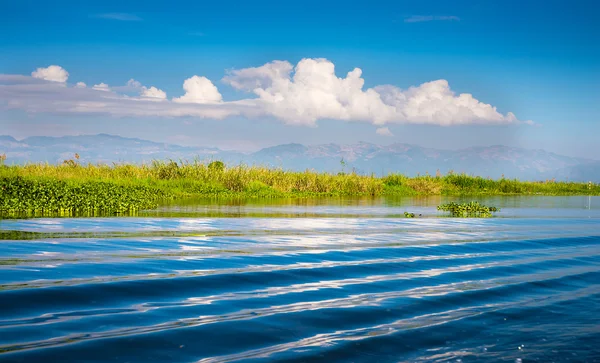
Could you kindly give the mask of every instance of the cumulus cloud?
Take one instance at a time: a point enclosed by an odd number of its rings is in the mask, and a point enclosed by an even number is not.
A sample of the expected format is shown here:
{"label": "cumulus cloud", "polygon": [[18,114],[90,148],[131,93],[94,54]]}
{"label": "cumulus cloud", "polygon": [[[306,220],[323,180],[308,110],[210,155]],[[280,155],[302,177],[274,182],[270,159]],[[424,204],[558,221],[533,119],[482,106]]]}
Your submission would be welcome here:
{"label": "cumulus cloud", "polygon": [[318,120],[329,119],[357,122],[367,122],[378,126],[377,133],[381,135],[392,135],[386,125],[406,123],[416,123],[448,126],[466,124],[522,124],[512,112],[502,114],[493,106],[478,100],[468,93],[456,94],[446,80],[437,80],[404,89],[391,85],[381,85],[366,89],[361,69],[355,68],[342,77],[336,76],[334,63],[325,59],[304,59],[294,66],[286,61],[274,61],[261,66],[228,71],[222,81],[233,88],[253,95],[237,101],[225,101],[216,86],[206,77],[195,75],[183,81],[184,95],[168,100],[166,92],[154,86],[147,87],[132,78],[123,86],[111,87],[101,82],[88,89],[81,81],[74,86],[66,84],[68,73],[59,66],[41,68],[32,73],[32,77],[17,75],[0,75],[0,107],[23,109],[30,112],[69,113],[99,113],[115,116],[143,117],[147,116],[170,117],[187,116],[220,119],[235,115],[240,115],[250,118],[272,117],[288,124],[315,126]]}
{"label": "cumulus cloud", "polygon": [[92,88],[95,90],[104,91],[110,91],[110,86],[109,88],[108,84],[102,83],[94,85],[93,86]]}
{"label": "cumulus cloud", "polygon": [[386,122],[405,121],[413,123],[430,123],[444,125],[449,125],[479,123],[512,123],[517,121],[516,117],[510,112],[505,115],[500,114],[494,106],[480,102],[470,94],[465,93],[457,95],[451,90],[446,80],[437,80],[404,90],[390,85],[375,87],[375,91],[379,94],[384,104],[391,106],[394,111],[392,118]]}
{"label": "cumulus cloud", "polygon": [[194,75],[194,76],[185,80],[183,84],[183,88],[185,91],[184,95],[178,98],[173,99],[174,102],[183,103],[196,103],[200,104],[222,102],[222,96],[215,85],[207,78]]}
{"label": "cumulus cloud", "polygon": [[334,119],[352,121],[367,121],[377,125],[383,125],[387,123],[417,123],[449,125],[475,123],[511,123],[517,121],[513,114],[502,115],[492,106],[479,101],[469,94],[456,95],[450,88],[446,80],[437,80],[404,90],[391,85],[386,85],[365,89],[361,69],[355,68],[343,78],[336,77],[334,64],[326,59],[303,59],[294,68],[290,63],[278,61],[266,64],[260,67],[232,71],[222,80],[236,89],[251,92],[258,96],[257,105],[267,113],[290,124],[314,125],[318,119]]}
{"label": "cumulus cloud", "polygon": [[228,75],[224,77],[222,81],[239,90],[253,91],[260,88],[270,88],[274,82],[281,81],[288,79],[293,68],[292,64],[286,61],[280,61],[276,60],[259,67],[254,67],[229,71]]}
{"label": "cumulus cloud", "polygon": [[42,79],[48,81],[61,82],[63,83],[67,81],[69,74],[66,70],[61,67],[57,65],[51,65],[46,68],[37,68],[37,70],[31,73],[31,76],[35,78]]}
{"label": "cumulus cloud", "polygon": [[153,86],[149,88],[145,86],[140,82],[134,79],[130,79],[124,86],[116,87],[112,87],[111,90],[119,92],[134,92],[138,94],[144,98],[149,98],[155,100],[163,100],[167,97],[165,92]]}
{"label": "cumulus cloud", "polygon": [[149,88],[143,87],[143,88],[140,95],[143,97],[151,98],[156,99],[166,99],[167,97],[166,93],[163,91],[153,86]]}
{"label": "cumulus cloud", "polygon": [[376,129],[376,133],[379,135],[392,137],[393,136],[394,136],[392,132],[390,131],[388,127],[382,127]]}
{"label": "cumulus cloud", "polygon": [[266,112],[291,124],[314,125],[317,119],[364,120],[382,124],[387,118],[386,113],[390,113],[391,109],[382,103],[377,92],[371,89],[365,91],[361,90],[365,81],[361,78],[362,71],[357,68],[347,74],[346,78],[339,78],[335,75],[333,63],[324,59],[302,59],[295,68],[288,62],[276,61],[257,68],[249,68],[232,72],[222,80],[235,88],[251,92],[257,95],[260,104]]}

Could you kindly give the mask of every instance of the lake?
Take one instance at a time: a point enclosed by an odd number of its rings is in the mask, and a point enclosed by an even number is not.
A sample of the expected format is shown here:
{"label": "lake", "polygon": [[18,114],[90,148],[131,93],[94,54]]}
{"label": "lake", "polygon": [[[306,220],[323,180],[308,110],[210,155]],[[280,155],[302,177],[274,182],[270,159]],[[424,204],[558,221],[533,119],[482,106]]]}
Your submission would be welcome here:
{"label": "lake", "polygon": [[[0,362],[262,362],[600,362],[600,197],[517,197],[476,198],[481,202],[502,208],[493,219],[453,219],[436,210],[437,204],[461,198],[333,199],[268,201],[190,201],[174,203],[130,217],[13,219],[0,221]],[[414,212],[419,218],[400,218],[405,211]]]}

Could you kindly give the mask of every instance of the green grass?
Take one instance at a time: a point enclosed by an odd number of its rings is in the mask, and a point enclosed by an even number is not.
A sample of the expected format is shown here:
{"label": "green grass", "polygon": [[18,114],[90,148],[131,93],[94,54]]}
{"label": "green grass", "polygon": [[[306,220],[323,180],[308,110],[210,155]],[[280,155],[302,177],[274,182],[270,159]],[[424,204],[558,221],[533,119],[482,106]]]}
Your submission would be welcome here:
{"label": "green grass", "polygon": [[320,173],[312,171],[297,172],[261,167],[251,167],[243,165],[226,166],[217,161],[207,165],[197,162],[156,161],[148,165],[115,164],[111,165],[81,165],[74,159],[59,165],[43,164],[31,164],[20,166],[9,166],[0,164],[0,210],[3,214],[20,213],[86,214],[127,213],[142,209],[150,209],[168,200],[192,197],[239,198],[274,198],[336,196],[365,196],[464,195],[600,195],[600,186],[586,183],[545,181],[539,182],[526,182],[509,179],[494,180],[460,174],[412,177],[396,174],[380,177],[372,175]]}

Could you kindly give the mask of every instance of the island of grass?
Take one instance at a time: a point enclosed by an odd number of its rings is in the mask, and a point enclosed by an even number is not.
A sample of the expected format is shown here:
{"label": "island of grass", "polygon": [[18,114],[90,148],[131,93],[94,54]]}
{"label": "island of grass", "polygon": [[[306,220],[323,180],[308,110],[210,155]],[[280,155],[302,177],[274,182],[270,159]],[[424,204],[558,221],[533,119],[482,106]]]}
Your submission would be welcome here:
{"label": "island of grass", "polygon": [[600,195],[600,186],[588,183],[546,181],[530,182],[508,179],[495,180],[461,174],[409,177],[399,174],[393,174],[382,177],[352,173],[322,173],[311,171],[297,172],[271,168],[240,165],[227,166],[218,161],[206,164],[197,162],[156,161],[148,165],[115,164],[111,165],[81,165],[75,160],[69,160],[62,164],[0,165],[0,214],[73,214],[124,213],[157,207],[161,202],[175,199],[192,197],[245,198],[281,198],[337,196],[399,196],[434,195]]}
{"label": "island of grass", "polygon": [[497,207],[483,205],[476,201],[472,201],[468,203],[458,203],[452,202],[438,206],[437,209],[443,211],[450,212],[450,215],[454,217],[475,217],[479,218],[492,217],[492,213],[500,211]]}

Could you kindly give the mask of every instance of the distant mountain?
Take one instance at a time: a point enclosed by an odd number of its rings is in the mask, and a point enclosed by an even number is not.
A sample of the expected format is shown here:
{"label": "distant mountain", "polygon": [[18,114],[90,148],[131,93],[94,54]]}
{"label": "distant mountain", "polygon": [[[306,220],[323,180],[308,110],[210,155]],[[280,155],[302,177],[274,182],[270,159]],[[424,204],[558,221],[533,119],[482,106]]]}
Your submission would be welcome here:
{"label": "distant mountain", "polygon": [[330,144],[314,145],[286,144],[265,148],[253,153],[245,153],[233,151],[224,151],[217,148],[188,147],[104,134],[57,137],[33,137],[17,140],[10,136],[0,136],[0,153],[6,153],[8,163],[44,162],[58,163],[71,158],[78,152],[83,163],[110,163],[114,162],[147,163],[153,160],[221,160],[229,164],[245,163],[251,165],[261,165],[296,170],[309,169],[336,173],[340,171],[382,175],[393,172],[403,173],[408,175],[446,173],[450,171],[494,178],[502,177],[535,180],[542,180],[551,178],[600,182],[600,161],[564,156],[542,150],[531,150],[498,145],[485,147],[474,147],[458,150],[441,150],[400,143],[388,145],[378,145],[362,142],[348,145]]}
{"label": "distant mountain", "polygon": [[79,154],[82,162],[101,163],[123,162],[140,163],[154,160],[173,159],[177,160],[198,157],[204,160],[221,153],[226,153],[214,148],[194,148],[168,144],[163,144],[135,138],[127,138],[104,134],[96,135],[69,136],[59,137],[31,137],[18,141],[10,137],[0,137],[0,153],[5,152],[7,156],[7,162],[21,163],[30,162],[40,162],[59,163],[64,160],[73,158],[75,153]]}
{"label": "distant mountain", "polygon": [[363,173],[385,174],[398,171],[411,175],[428,173],[434,176],[438,171],[444,175],[450,171],[459,172],[495,178],[504,177],[516,177],[524,179],[543,179],[555,177],[558,170],[589,163],[592,160],[563,156],[541,150],[530,150],[503,146],[475,147],[455,151],[426,148],[413,145],[396,143],[388,146],[382,146],[363,142],[352,145],[340,145],[334,144],[307,146],[295,144],[282,145],[262,150],[252,155],[252,160],[259,163],[301,170],[307,168],[323,171],[342,170],[341,160],[346,163],[345,171],[353,170]]}
{"label": "distant mountain", "polygon": [[557,178],[562,179],[570,178],[568,180],[581,181],[587,181],[600,182],[600,161],[594,161],[596,162],[585,163],[576,165],[561,169],[556,172]]}
{"label": "distant mountain", "polygon": [[11,136],[5,135],[4,135],[0,135],[0,142],[16,142],[18,141]]}

